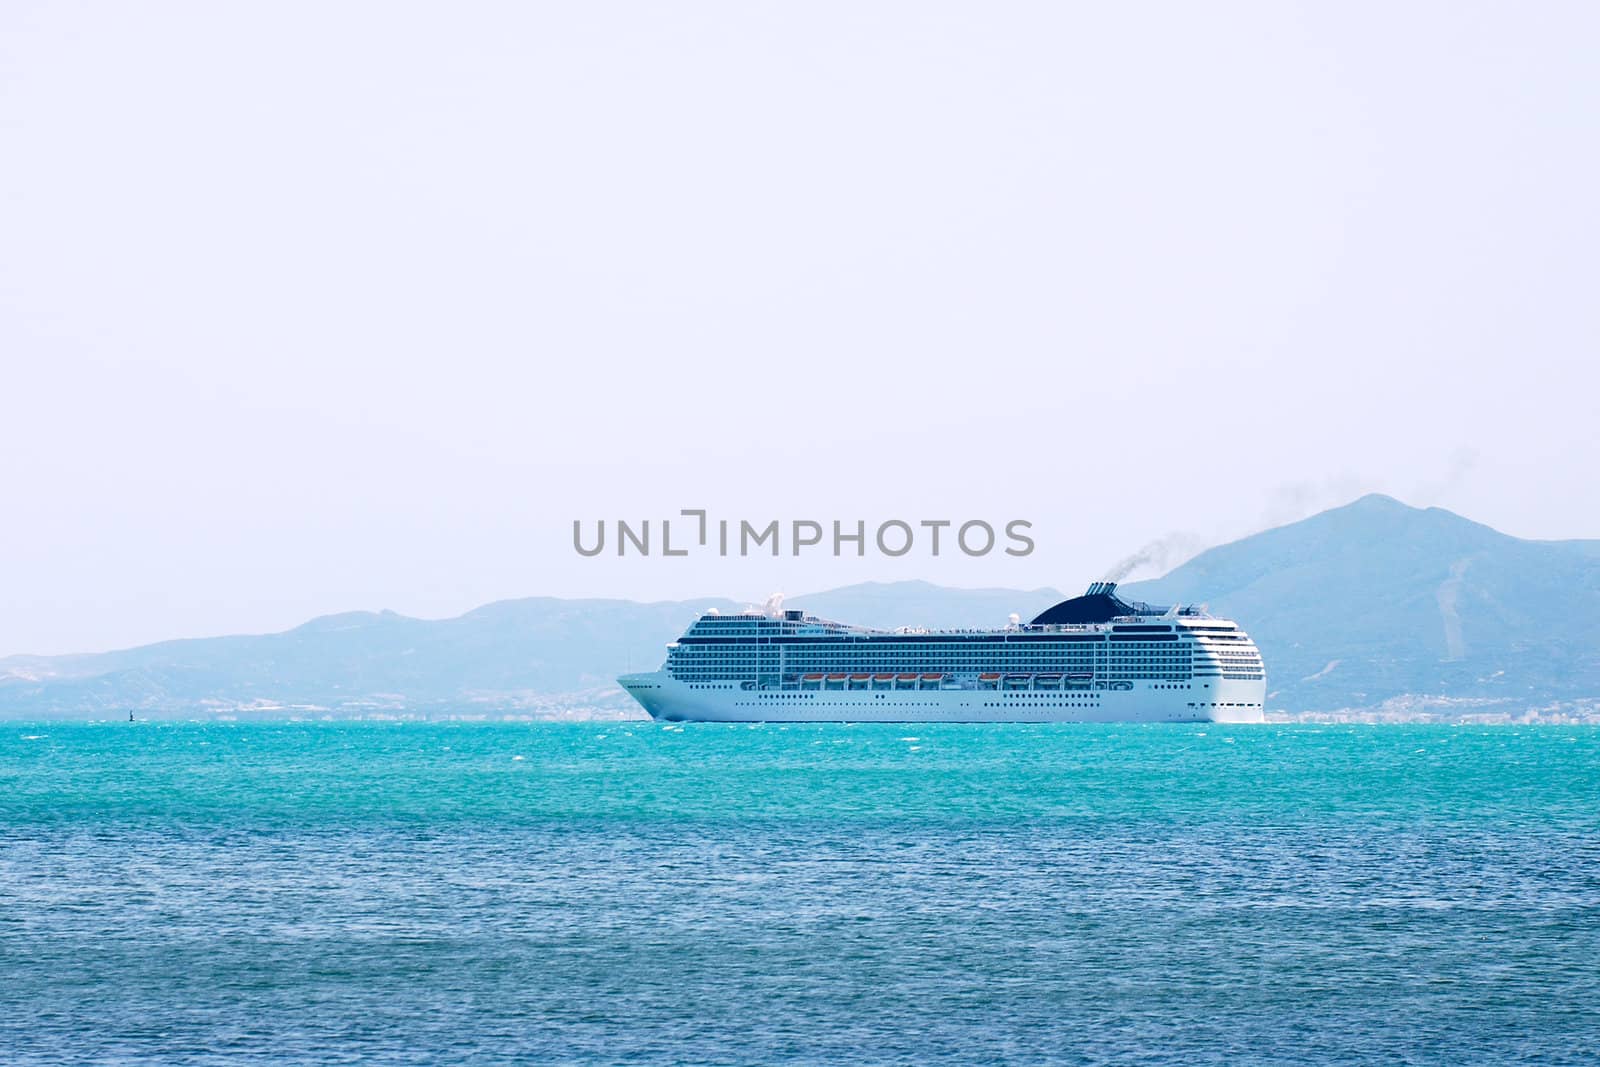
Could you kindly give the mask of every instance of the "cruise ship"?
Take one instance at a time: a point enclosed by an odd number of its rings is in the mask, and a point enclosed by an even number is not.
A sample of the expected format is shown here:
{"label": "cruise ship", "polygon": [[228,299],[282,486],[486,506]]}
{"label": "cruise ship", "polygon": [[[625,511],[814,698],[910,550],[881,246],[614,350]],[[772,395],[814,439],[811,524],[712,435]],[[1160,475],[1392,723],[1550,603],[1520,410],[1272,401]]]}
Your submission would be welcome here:
{"label": "cruise ship", "polygon": [[1235,623],[1193,607],[1159,607],[1123,600],[1112,582],[1098,582],[1083,595],[1060,602],[1024,625],[1014,615],[1009,627],[989,630],[872,629],[833,622],[784,608],[777,596],[762,610],[726,615],[711,611],[697,618],[678,640],[668,645],[666,662],[659,671],[624,675],[617,680],[654,719],[675,722],[1263,722],[1265,675],[1262,657],[1247,633]]}

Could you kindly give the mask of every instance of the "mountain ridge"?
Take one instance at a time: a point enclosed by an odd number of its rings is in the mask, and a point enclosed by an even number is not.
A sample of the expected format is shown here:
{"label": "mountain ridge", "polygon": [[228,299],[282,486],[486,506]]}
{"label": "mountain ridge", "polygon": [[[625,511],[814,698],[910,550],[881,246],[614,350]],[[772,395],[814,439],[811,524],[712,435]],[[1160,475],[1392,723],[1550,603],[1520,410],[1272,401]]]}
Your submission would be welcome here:
{"label": "mountain ridge", "polygon": [[[1124,596],[1153,603],[1200,603],[1245,625],[1262,649],[1268,667],[1269,708],[1292,714],[1381,707],[1422,697],[1467,706],[1538,705],[1600,698],[1600,540],[1532,541],[1512,537],[1441,508],[1413,508],[1393,498],[1371,493],[1343,506],[1205,550],[1160,578],[1122,584]],[[624,713],[633,709],[613,683],[617,673],[660,663],[664,645],[704,610],[738,611],[747,603],[719,597],[661,601],[533,596],[490,602],[448,619],[420,619],[385,610],[330,613],[277,633],[175,639],[112,652],[0,658],[0,715],[183,714],[297,708],[313,713],[492,714]],[[786,605],[860,625],[1001,626],[1012,612],[1026,620],[1070,594],[1055,589],[951,588],[920,580],[855,584],[790,598]]]}

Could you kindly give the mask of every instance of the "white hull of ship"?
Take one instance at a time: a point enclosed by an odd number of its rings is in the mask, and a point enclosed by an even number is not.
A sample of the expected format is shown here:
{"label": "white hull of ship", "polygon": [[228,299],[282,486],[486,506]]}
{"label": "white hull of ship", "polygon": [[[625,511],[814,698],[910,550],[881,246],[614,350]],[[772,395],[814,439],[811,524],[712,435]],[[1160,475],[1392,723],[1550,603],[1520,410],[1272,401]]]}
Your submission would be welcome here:
{"label": "white hull of ship", "polygon": [[1265,682],[1199,679],[1187,684],[1136,682],[1131,689],[1054,690],[926,689],[852,689],[768,690],[746,689],[735,683],[684,684],[661,672],[626,675],[618,681],[654,719],[675,722],[788,722],[983,723],[1016,722],[1151,723],[1194,722],[1262,723]]}

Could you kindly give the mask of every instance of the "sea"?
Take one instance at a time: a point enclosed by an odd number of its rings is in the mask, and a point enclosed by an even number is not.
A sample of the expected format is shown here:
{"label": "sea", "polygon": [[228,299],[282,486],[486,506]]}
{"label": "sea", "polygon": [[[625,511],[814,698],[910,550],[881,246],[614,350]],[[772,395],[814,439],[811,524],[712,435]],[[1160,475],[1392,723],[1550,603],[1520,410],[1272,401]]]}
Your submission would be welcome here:
{"label": "sea", "polygon": [[666,725],[642,723],[0,722],[0,1064],[1203,1064],[1575,1064],[1600,1062],[1600,728],[1575,726],[1219,725]]}

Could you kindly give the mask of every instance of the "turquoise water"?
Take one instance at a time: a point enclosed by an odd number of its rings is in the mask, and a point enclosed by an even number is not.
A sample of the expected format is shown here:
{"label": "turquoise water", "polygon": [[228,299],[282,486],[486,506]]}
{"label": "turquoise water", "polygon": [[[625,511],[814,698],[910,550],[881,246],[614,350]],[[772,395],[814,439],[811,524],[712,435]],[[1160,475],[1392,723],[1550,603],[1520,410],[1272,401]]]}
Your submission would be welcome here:
{"label": "turquoise water", "polygon": [[1595,1062],[1600,1043],[1600,729],[1575,727],[990,727],[331,724],[0,724],[0,1059],[7,1063],[469,1062],[602,1063]]}

